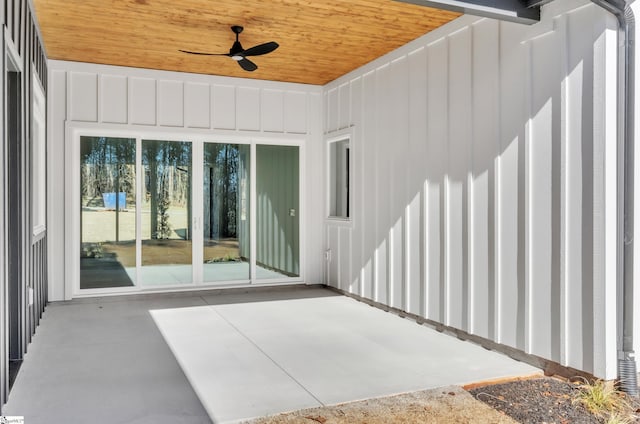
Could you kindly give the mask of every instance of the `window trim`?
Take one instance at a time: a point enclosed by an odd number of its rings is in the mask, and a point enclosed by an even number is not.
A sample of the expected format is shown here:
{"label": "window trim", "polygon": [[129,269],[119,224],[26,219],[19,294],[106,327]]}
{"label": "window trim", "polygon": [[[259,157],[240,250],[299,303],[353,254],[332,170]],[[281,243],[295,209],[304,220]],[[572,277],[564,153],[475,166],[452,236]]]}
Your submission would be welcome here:
{"label": "window trim", "polygon": [[[353,166],[354,160],[354,136],[353,127],[333,132],[325,135],[325,182],[326,186],[325,193],[325,219],[330,222],[336,224],[349,224],[353,222],[354,210],[353,206],[354,192],[354,170]],[[348,216],[339,216],[331,215],[331,205],[333,192],[331,186],[332,167],[331,148],[332,144],[338,142],[348,140],[347,148],[349,152],[348,161],[348,196],[347,200],[348,208]]]}
{"label": "window trim", "polygon": [[[32,234],[35,241],[41,238],[46,231],[47,215],[47,138],[46,115],[46,103],[44,91],[38,77],[34,71],[32,81],[32,97],[31,101],[32,105],[31,128],[31,189],[32,193],[31,204]],[[40,124],[41,132],[40,130],[41,137],[36,137],[34,129],[36,123]]]}

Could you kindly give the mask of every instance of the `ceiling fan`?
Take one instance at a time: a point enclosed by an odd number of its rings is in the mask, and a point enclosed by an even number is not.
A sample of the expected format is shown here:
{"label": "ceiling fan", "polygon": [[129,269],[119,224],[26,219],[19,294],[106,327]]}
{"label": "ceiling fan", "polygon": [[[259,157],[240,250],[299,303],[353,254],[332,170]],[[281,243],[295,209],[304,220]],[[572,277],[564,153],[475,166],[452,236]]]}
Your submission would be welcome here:
{"label": "ceiling fan", "polygon": [[252,47],[245,50],[239,41],[239,35],[243,30],[242,26],[235,25],[230,28],[236,35],[236,39],[228,53],[214,53],[198,52],[183,50],[178,50],[185,53],[201,55],[216,55],[232,57],[245,71],[254,71],[258,68],[256,64],[249,60],[246,56],[252,56],[263,55],[271,52],[278,48],[279,44],[275,42],[269,42]]}

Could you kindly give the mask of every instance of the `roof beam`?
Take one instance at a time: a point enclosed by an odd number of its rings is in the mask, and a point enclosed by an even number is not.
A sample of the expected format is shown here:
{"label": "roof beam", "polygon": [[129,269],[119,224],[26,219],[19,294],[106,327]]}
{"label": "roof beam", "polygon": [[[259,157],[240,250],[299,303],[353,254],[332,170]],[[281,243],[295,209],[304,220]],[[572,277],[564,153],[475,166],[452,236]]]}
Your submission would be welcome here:
{"label": "roof beam", "polygon": [[538,5],[535,1],[523,0],[396,0],[396,1],[430,7],[473,15],[514,22],[525,24],[534,24],[540,20],[540,9]]}

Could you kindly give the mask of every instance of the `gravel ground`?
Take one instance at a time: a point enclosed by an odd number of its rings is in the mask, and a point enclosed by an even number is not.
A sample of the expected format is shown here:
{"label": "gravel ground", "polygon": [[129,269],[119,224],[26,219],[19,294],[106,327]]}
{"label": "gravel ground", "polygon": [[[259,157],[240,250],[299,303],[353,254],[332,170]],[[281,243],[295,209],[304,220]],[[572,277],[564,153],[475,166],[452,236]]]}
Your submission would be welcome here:
{"label": "gravel ground", "polygon": [[468,390],[475,398],[508,415],[520,423],[526,424],[551,423],[563,424],[568,423],[597,424],[602,422],[585,409],[582,405],[572,402],[577,389],[577,385],[553,378],[541,378],[539,379],[524,380],[486,386]]}

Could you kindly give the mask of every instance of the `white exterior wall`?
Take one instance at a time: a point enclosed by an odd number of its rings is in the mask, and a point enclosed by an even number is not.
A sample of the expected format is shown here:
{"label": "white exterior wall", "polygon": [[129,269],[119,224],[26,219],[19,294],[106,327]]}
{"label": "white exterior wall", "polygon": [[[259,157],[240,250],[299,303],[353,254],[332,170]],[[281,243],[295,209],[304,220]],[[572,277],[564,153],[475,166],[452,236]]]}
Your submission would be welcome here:
{"label": "white exterior wall", "polygon": [[[640,246],[637,244],[640,239],[640,157],[640,148],[635,147],[635,155],[634,159],[635,165],[635,174],[634,179],[635,183],[634,190],[634,199],[635,204],[634,211],[634,229],[635,233],[634,240],[634,294],[634,326],[633,328],[634,352],[640,352],[640,268],[637,264],[640,264]],[[635,91],[634,95],[635,103],[634,132],[635,145],[638,146],[638,140],[640,140],[640,83],[640,56],[636,42],[635,63]],[[640,14],[640,6],[639,2],[633,2],[630,6],[635,16],[636,23]],[[636,361],[640,360],[636,356]],[[636,34],[638,30],[636,26]]]}
{"label": "white exterior wall", "polygon": [[587,1],[556,1],[544,7],[540,24],[527,26],[465,16],[325,86],[325,132],[327,139],[349,128],[352,135],[352,222],[326,221],[325,247],[331,250],[326,272],[328,284],[382,303],[604,378],[616,377],[616,48],[617,24],[614,17]]}
{"label": "white exterior wall", "polygon": [[[65,217],[69,212],[65,204],[65,170],[70,164],[65,163],[65,144],[74,142],[68,129],[78,127],[90,129],[148,131],[156,133],[201,136],[210,136],[213,141],[229,136],[267,142],[271,140],[304,140],[300,183],[305,185],[302,193],[319,192],[318,182],[322,180],[322,163],[316,159],[322,155],[322,88],[315,86],[148,70],[60,61],[49,61],[48,134],[48,154],[50,191],[48,196],[50,215],[49,301],[62,300],[71,296],[68,287],[65,292],[65,246],[69,245],[70,230],[65,228]],[[301,247],[301,256],[305,257],[303,274],[306,282],[319,284],[322,280],[322,199],[312,195],[304,195],[301,207],[304,212],[301,223],[317,223],[305,226],[305,243]]]}

